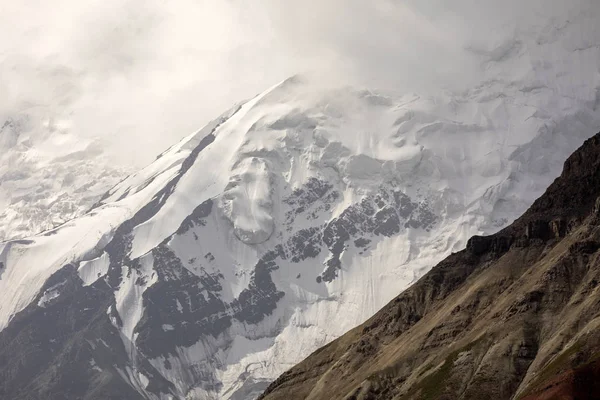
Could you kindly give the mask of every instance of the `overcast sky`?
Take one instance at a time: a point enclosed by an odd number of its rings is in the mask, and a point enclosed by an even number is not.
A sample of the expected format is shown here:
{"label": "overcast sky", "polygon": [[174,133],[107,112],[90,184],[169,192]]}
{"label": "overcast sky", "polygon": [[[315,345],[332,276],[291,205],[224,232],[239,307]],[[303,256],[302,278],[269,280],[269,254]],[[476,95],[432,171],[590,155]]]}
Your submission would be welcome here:
{"label": "overcast sky", "polygon": [[[229,107],[296,73],[306,73],[338,83],[401,91],[434,91],[446,86],[460,85],[463,78],[472,79],[478,72],[477,58],[466,47],[497,40],[499,35],[518,28],[519,23],[534,25],[588,0],[305,0],[300,2],[283,0],[104,0],[2,0],[0,6],[0,119],[34,110],[36,114],[50,116],[78,135],[103,138],[123,162],[141,165],[183,136],[197,129]],[[132,152],[127,148],[138,142],[138,151]]]}

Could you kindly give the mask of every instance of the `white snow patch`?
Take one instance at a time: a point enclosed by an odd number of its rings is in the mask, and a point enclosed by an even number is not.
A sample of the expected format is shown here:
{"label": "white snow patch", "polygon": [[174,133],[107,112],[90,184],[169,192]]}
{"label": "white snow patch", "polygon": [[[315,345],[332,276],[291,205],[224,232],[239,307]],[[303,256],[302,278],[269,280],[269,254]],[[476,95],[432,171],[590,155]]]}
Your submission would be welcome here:
{"label": "white snow patch", "polygon": [[98,366],[93,358],[92,358],[89,363],[91,368],[95,371],[102,372],[102,369]]}
{"label": "white snow patch", "polygon": [[78,271],[79,277],[84,281],[84,286],[88,286],[92,284],[102,277],[105,276],[108,271],[110,261],[107,253],[104,253],[99,257],[89,261],[85,261],[80,264]]}
{"label": "white snow patch", "polygon": [[143,300],[142,295],[146,289],[154,284],[157,280],[157,276],[153,269],[153,257],[149,254],[139,259],[140,268],[136,269],[126,266],[122,266],[122,279],[119,288],[115,293],[116,305],[122,324],[121,328],[117,325],[124,337],[124,342],[126,349],[133,345],[134,341],[134,330],[143,313]]}
{"label": "white snow patch", "polygon": [[150,382],[150,380],[142,373],[138,371],[138,378],[140,383],[143,388],[147,388],[147,387]]}
{"label": "white snow patch", "polygon": [[59,288],[64,285],[64,282],[61,282],[47,289],[40,298],[37,304],[40,307],[45,308],[47,304],[48,304],[53,300],[60,296]]}

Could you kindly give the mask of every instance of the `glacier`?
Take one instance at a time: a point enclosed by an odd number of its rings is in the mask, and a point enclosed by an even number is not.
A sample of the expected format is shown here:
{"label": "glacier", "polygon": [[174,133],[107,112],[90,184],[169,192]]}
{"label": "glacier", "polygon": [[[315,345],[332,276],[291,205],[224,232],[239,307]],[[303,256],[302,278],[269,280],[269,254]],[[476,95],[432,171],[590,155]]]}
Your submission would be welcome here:
{"label": "glacier", "polygon": [[[154,162],[115,185],[86,213],[44,233],[0,243],[0,336],[16,324],[37,327],[39,313],[93,313],[102,330],[85,331],[86,341],[80,344],[89,380],[106,373],[146,399],[246,399],[255,397],[277,376],[315,350],[364,321],[444,257],[463,248],[471,236],[496,232],[522,213],[559,173],[566,158],[600,126],[600,9],[592,7],[536,32],[519,32],[492,47],[470,49],[480,60],[484,78],[463,90],[427,95],[416,93],[399,94],[348,87],[325,88],[297,75],[238,105],[159,155]],[[79,310],[78,303],[95,295],[102,301]],[[50,338],[59,346],[67,346],[65,339]],[[43,340],[47,328],[39,326]]]}

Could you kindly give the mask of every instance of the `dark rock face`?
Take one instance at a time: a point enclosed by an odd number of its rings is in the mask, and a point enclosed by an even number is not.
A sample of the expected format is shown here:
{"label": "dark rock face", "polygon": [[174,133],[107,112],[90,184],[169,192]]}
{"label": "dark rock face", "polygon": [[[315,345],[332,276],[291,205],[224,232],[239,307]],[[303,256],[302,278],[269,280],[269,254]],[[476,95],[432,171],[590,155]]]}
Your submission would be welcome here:
{"label": "dark rock face", "polygon": [[[295,233],[284,246],[285,256],[293,262],[299,262],[320,256],[323,246],[329,250],[324,272],[316,278],[317,282],[331,282],[338,276],[338,272],[342,267],[341,255],[351,243],[364,250],[372,241],[363,236],[393,237],[405,229],[422,229],[428,231],[438,219],[425,202],[417,203],[400,191],[382,189],[376,194],[365,197],[360,203],[350,206],[338,217],[323,225],[301,230]],[[286,216],[286,230],[293,233],[293,222],[297,216],[302,215],[316,219],[319,213],[331,210],[340,196],[331,184],[312,177],[304,187],[295,190],[283,202],[294,207]]]}
{"label": "dark rock face", "polygon": [[178,235],[182,235],[188,232],[192,228],[198,225],[203,226],[207,225],[204,219],[210,215],[212,211],[213,203],[212,199],[208,199],[201,204],[193,210],[192,214],[185,218],[177,232]]}
{"label": "dark rock face", "polygon": [[[219,281],[223,276],[215,276],[207,273],[202,277],[193,274],[186,269],[172,251],[165,245],[161,245],[152,251],[156,273],[159,280],[144,292],[144,315],[136,327],[138,348],[149,358],[154,358],[171,354],[175,355],[175,348],[179,346],[186,347],[194,345],[201,337],[209,335],[216,337],[231,325],[231,317],[226,313],[227,307],[220,298],[219,294],[222,289]],[[164,330],[164,326],[173,327],[169,330]]]}
{"label": "dark rock face", "polygon": [[328,223],[323,230],[323,241],[331,253],[330,257],[326,262],[327,268],[320,278],[326,282],[332,282],[337,276],[337,272],[341,267],[341,254],[347,247],[349,241],[360,239],[364,240],[363,236],[372,234],[376,236],[391,237],[408,228],[429,230],[437,219],[426,203],[416,203],[400,191],[389,192],[382,190],[379,194],[365,198],[358,204],[349,207],[337,218]]}
{"label": "dark rock face", "polygon": [[467,243],[466,250],[475,256],[479,256],[488,253],[499,255],[503,254],[509,250],[514,240],[514,238],[506,236],[491,236],[487,237],[479,236],[473,236]]}
{"label": "dark rock face", "polygon": [[538,220],[529,222],[526,226],[525,231],[525,236],[529,239],[540,239],[545,240],[551,237],[552,235],[548,221]]}
{"label": "dark rock face", "polygon": [[552,233],[555,238],[561,238],[565,237],[568,231],[568,225],[565,220],[558,219],[554,219],[556,220],[551,221],[550,226]]}
{"label": "dark rock face", "polygon": [[363,248],[369,245],[371,242],[370,240],[363,238],[359,238],[354,241],[354,245],[358,248]]}
{"label": "dark rock face", "polygon": [[[271,278],[271,272],[279,267],[274,260],[286,257],[281,245],[268,252],[260,259],[255,267],[248,286],[230,303],[223,301],[221,297],[223,275],[211,273],[202,268],[194,273],[190,272],[171,249],[168,244],[173,235],[152,251],[154,269],[157,274],[157,281],[144,292],[144,314],[135,329],[137,336],[136,344],[142,355],[150,360],[159,357],[176,356],[177,347],[189,347],[209,337],[218,338],[230,328],[234,320],[249,324],[257,324],[273,312],[284,293],[277,289]],[[222,387],[212,367],[208,362],[205,367],[188,373],[196,385],[207,391],[218,391]],[[177,234],[183,234],[194,228],[201,228],[205,226],[205,218],[211,214],[212,201],[207,201],[197,207],[192,215],[184,220]],[[210,262],[216,259],[209,253],[203,258]],[[132,260],[132,265],[139,264],[139,260]]]}
{"label": "dark rock face", "polygon": [[321,253],[322,235],[322,229],[319,227],[314,227],[312,228],[304,229],[299,231],[291,238],[289,240],[286,246],[290,254],[290,258],[292,262],[297,263],[305,260],[309,258],[315,258]]}
{"label": "dark rock face", "polygon": [[311,398],[332,400],[339,399],[521,399],[534,400],[598,398],[600,333],[594,329],[600,310],[600,221],[598,217],[600,186],[600,133],[583,145],[566,163],[562,174],[521,218],[499,233],[486,237],[476,236],[470,239],[465,250],[451,255],[361,326],[319,350],[277,379],[260,398],[266,400]]}
{"label": "dark rock face", "polygon": [[[141,399],[144,398],[123,381],[117,369],[124,368],[127,361],[122,342],[117,331],[110,322],[106,312],[111,300],[111,290],[103,281],[89,287],[83,287],[74,267],[69,264],[53,275],[46,283],[41,293],[33,303],[14,317],[9,326],[0,333],[0,398],[11,399],[31,399],[35,398],[62,399]],[[56,286],[60,286],[60,295],[41,306],[37,305],[46,291]]]}
{"label": "dark rock face", "polygon": [[234,317],[243,322],[251,324],[255,324],[263,320],[265,316],[269,315],[275,310],[277,302],[284,296],[284,292],[278,291],[271,278],[270,272],[278,268],[274,260],[280,255],[276,251],[272,251],[263,256],[256,266],[249,287],[241,292],[237,300],[232,307],[235,312]]}
{"label": "dark rock face", "polygon": [[[301,188],[296,188],[289,197],[282,201],[293,208],[289,211],[286,216],[288,226],[291,229],[295,218],[299,215],[313,207],[319,200],[322,200],[322,209],[328,211],[334,201],[339,197],[339,193],[333,190],[333,185],[316,178],[310,178],[306,184]],[[315,215],[319,210],[312,209],[312,214]]]}

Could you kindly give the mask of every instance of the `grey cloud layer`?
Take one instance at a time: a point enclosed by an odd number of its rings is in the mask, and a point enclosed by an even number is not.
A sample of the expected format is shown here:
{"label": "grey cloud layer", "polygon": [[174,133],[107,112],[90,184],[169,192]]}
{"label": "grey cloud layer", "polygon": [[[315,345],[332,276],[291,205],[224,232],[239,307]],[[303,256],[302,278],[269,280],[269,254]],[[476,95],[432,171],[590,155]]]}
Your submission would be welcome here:
{"label": "grey cloud layer", "polygon": [[[28,113],[41,120],[53,118],[80,135],[102,138],[123,163],[143,164],[180,137],[194,130],[235,102],[251,96],[294,73],[309,73],[330,82],[363,85],[393,90],[432,91],[476,78],[479,71],[477,53],[466,49],[483,48],[515,29],[535,29],[538,23],[578,8],[585,0],[459,0],[450,2],[441,0],[371,0],[307,0],[302,2],[233,0],[225,1],[194,0],[56,1],[27,0],[22,2],[5,2],[0,17],[3,32],[0,47],[0,119],[19,113]],[[142,148],[134,154],[127,148],[143,142]]]}

